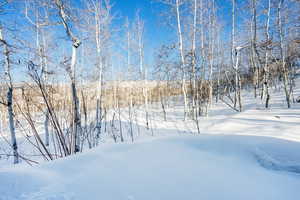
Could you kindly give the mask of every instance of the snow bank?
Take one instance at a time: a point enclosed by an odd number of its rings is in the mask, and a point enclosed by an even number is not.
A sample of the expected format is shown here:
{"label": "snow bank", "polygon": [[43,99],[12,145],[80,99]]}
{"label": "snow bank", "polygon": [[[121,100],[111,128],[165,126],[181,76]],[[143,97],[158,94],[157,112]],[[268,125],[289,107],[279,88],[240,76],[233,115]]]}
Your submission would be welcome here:
{"label": "snow bank", "polygon": [[232,200],[236,199],[251,200],[264,200],[268,199],[277,200],[294,200],[300,197],[300,176],[298,170],[290,170],[290,166],[300,166],[300,143],[267,137],[241,136],[202,135],[200,136],[183,136],[155,139],[151,141],[141,142],[134,144],[115,144],[105,145],[84,153],[34,167],[24,166],[17,166],[13,168],[0,169],[0,200],[7,200],[21,199],[28,200],[97,200],[101,199],[108,200],[202,200]]}

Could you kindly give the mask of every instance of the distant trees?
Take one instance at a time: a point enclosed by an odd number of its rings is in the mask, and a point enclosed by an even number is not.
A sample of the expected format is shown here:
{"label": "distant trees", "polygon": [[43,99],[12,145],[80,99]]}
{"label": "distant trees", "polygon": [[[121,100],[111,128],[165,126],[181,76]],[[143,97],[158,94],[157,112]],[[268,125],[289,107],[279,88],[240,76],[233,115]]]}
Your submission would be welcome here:
{"label": "distant trees", "polygon": [[[299,28],[296,11],[299,6],[295,1],[273,1],[251,0],[243,2],[231,0],[231,32],[227,27],[225,31],[231,33],[231,40],[226,40],[222,34],[224,30],[220,17],[220,5],[214,1],[197,0],[189,1],[176,1],[166,0],[161,2],[168,5],[171,11],[169,15],[174,16],[169,23],[176,27],[179,54],[177,60],[186,68],[182,73],[183,77],[190,77],[190,83],[186,85],[187,91],[186,95],[191,97],[188,105],[192,105],[191,113],[194,113],[195,103],[195,99],[199,99],[201,105],[199,110],[206,115],[212,102],[212,95],[214,94],[234,110],[242,112],[242,88],[243,88],[252,81],[252,86],[255,98],[259,96],[264,102],[264,108],[270,108],[271,100],[270,88],[278,86],[275,80],[278,80],[282,82],[288,108],[291,108],[291,97],[293,89],[293,71],[297,64],[288,64],[289,60],[287,54],[292,52],[288,49],[291,44],[297,45],[297,38],[299,38]],[[241,8],[245,7],[250,9],[243,13],[239,11],[239,7]],[[230,96],[233,91],[233,98]],[[199,84],[199,89],[195,86]],[[292,38],[286,38],[287,35]],[[181,27],[189,27],[184,29]],[[222,55],[222,63],[220,57]],[[284,9],[285,14],[282,14]]]}

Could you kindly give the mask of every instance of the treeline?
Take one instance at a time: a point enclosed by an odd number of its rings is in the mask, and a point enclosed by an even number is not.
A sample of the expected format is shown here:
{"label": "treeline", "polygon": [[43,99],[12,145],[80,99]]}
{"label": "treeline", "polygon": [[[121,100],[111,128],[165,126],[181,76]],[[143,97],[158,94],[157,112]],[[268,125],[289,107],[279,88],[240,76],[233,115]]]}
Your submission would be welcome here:
{"label": "treeline", "polygon": [[[270,88],[281,84],[285,92],[287,107],[291,107],[292,96],[296,71],[299,66],[299,18],[299,1],[266,0],[230,1],[223,2],[219,1],[193,0],[189,1],[171,0],[160,1],[169,7],[170,14],[168,23],[172,25],[177,34],[177,43],[162,46],[157,57],[157,72],[161,73],[160,77],[166,78],[181,77],[182,93],[184,97],[185,114],[192,113],[193,119],[197,118],[197,113],[207,115],[209,108],[213,101],[213,93],[217,100],[221,100],[235,110],[242,112],[242,104],[241,89],[247,85],[252,85],[254,97],[259,97],[265,101],[265,107],[270,108]],[[203,98],[202,92],[206,93]],[[230,9],[227,8],[230,3]],[[231,20],[227,21],[230,16]],[[204,110],[203,114],[200,110]]]}

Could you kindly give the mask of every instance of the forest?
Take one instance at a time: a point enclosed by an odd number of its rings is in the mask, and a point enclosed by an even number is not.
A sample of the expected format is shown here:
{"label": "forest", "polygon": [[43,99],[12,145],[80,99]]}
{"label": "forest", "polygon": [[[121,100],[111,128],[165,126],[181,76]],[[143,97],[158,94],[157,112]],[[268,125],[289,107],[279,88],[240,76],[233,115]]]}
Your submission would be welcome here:
{"label": "forest", "polygon": [[[224,12],[223,1],[213,0],[163,0],[152,2],[164,6],[162,13],[157,13],[163,22],[159,24],[170,31],[171,39],[158,45],[153,54],[145,54],[147,42],[145,24],[142,10],[137,9],[132,19],[124,17],[114,9],[115,2],[108,0],[66,1],[62,0],[24,0],[20,1],[6,0],[1,3],[1,21],[0,30],[1,52],[1,134],[6,133],[11,136],[6,139],[13,151],[14,163],[18,163],[21,158],[31,162],[18,149],[16,133],[24,135],[47,161],[80,152],[86,147],[91,148],[99,145],[102,133],[111,125],[111,136],[116,141],[124,142],[121,120],[122,109],[129,108],[128,117],[132,125],[134,110],[144,106],[145,125],[149,130],[149,104],[158,103],[167,121],[166,107],[170,106],[168,102],[172,96],[182,96],[179,100],[183,105],[183,120],[190,119],[198,125],[201,117],[207,117],[214,102],[221,101],[236,112],[243,112],[242,90],[247,89],[256,98],[260,98],[264,103],[266,109],[270,108],[271,90],[282,87],[287,108],[291,108],[296,101],[300,101],[299,97],[294,95],[295,79],[299,76],[300,56],[300,30],[299,1],[270,0],[226,1],[229,6]],[[111,119],[106,118],[109,112],[113,112]],[[131,128],[131,141],[135,140]],[[152,56],[151,62],[144,58]],[[122,24],[116,27],[115,20]]]}
{"label": "forest", "polygon": [[120,200],[186,199],[229,200],[235,199],[252,200],[294,200],[299,196],[300,150],[300,78],[300,0],[0,0],[0,200],[68,200],[97,199]]}
{"label": "forest", "polygon": [[[42,160],[49,161],[75,154],[99,146],[108,138],[116,143],[133,142],[142,131],[134,127],[142,117],[141,126],[154,135],[156,130],[153,124],[157,113],[162,114],[162,120],[167,122],[169,118],[168,110],[179,104],[182,108],[179,115],[184,123],[190,121],[195,127],[195,135],[206,131],[201,128],[201,120],[208,119],[215,104],[223,104],[228,109],[239,114],[245,110],[243,91],[253,98],[260,101],[263,109],[271,110],[274,91],[282,91],[281,96],[285,108],[292,109],[300,100],[300,95],[294,92],[298,87],[296,81],[300,74],[300,0],[294,0],[165,0],[148,1],[160,8],[152,14],[161,21],[152,27],[142,9],[137,9],[128,17],[115,8],[119,1],[107,0],[0,0],[0,78],[1,82],[0,95],[0,131],[1,139],[0,158],[8,159],[15,164],[25,162],[30,165],[38,164]],[[19,148],[19,140],[28,144],[37,158],[33,157]],[[155,42],[150,29],[162,30],[164,40]]]}

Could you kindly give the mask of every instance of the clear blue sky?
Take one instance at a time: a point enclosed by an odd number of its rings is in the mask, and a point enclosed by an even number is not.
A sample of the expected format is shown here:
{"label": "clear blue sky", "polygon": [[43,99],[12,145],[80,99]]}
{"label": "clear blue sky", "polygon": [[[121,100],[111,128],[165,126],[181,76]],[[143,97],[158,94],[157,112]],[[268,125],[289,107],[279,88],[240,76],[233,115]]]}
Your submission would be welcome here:
{"label": "clear blue sky", "polygon": [[[114,11],[118,12],[124,20],[127,16],[130,20],[134,20],[136,10],[140,9],[141,16],[145,23],[145,50],[147,55],[145,59],[152,64],[153,62],[153,58],[154,50],[158,48],[161,44],[167,44],[170,40],[177,41],[176,35],[176,30],[171,30],[170,27],[165,26],[164,18],[160,16],[163,12],[170,12],[169,7],[160,2],[156,0],[111,0],[114,5]],[[223,38],[225,40],[230,40],[231,20],[231,0],[215,0],[216,3],[219,10],[218,14],[222,16],[221,18],[224,22],[225,28]],[[243,1],[237,1],[238,4],[243,3]],[[238,17],[237,21],[240,19]]]}
{"label": "clear blue sky", "polygon": [[[159,15],[165,12],[170,12],[169,7],[155,0],[111,0],[114,6],[112,11],[119,13],[119,19],[114,23],[118,24],[123,25],[126,17],[128,17],[131,22],[134,20],[135,14],[139,8],[141,16],[145,23],[145,62],[153,66],[154,52],[160,45],[164,44],[168,44],[171,40],[177,42],[176,30],[171,30],[170,27],[165,26],[164,18]],[[217,5],[220,10],[219,14],[222,15],[222,18],[225,22],[225,32],[224,39],[230,39],[230,34],[229,34],[231,27],[231,0],[216,0]],[[23,17],[22,12],[24,11],[20,8],[15,9],[21,11],[15,14],[15,16]],[[7,13],[6,17],[14,20],[18,20],[17,17],[13,19],[12,18],[13,13]],[[84,0],[72,0],[75,4]]]}
{"label": "clear blue sky", "polygon": [[145,23],[145,50],[147,55],[145,59],[149,62],[152,62],[154,50],[158,48],[161,44],[169,41],[172,36],[172,32],[169,27],[166,27],[162,21],[160,14],[166,10],[166,6],[154,0],[112,0],[114,7],[114,11],[118,12],[122,18],[123,22],[127,16],[132,22],[134,20],[136,11],[139,10],[141,17]]}

